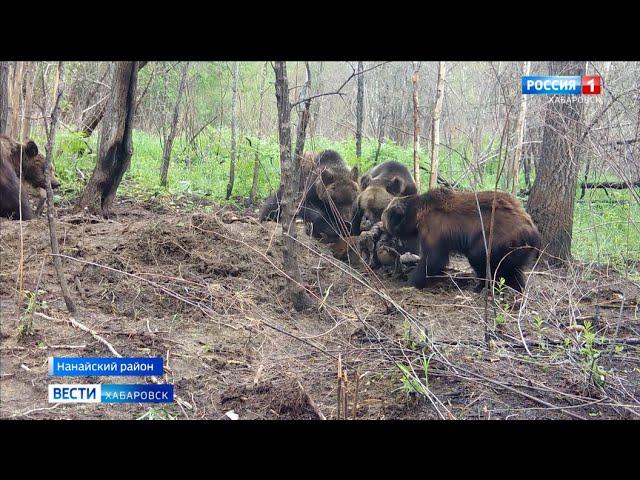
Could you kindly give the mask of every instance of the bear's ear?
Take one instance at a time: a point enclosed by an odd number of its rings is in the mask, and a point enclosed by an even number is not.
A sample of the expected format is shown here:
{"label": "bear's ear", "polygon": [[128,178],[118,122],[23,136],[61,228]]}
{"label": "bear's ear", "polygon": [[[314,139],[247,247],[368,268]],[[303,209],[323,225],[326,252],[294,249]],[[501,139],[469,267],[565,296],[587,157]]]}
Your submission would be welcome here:
{"label": "bear's ear", "polygon": [[359,174],[359,171],[357,166],[354,166],[351,171],[351,177],[353,181],[357,183]]}
{"label": "bear's ear", "polygon": [[327,186],[335,182],[335,178],[334,173],[327,169],[324,169],[321,174],[321,179],[324,185]]}
{"label": "bear's ear", "polygon": [[404,209],[400,206],[396,206],[390,210],[390,222],[395,228],[399,228],[402,224],[404,220],[405,214]]}
{"label": "bear's ear", "polygon": [[397,196],[401,194],[403,189],[403,184],[402,180],[398,177],[397,176],[392,178],[388,185],[386,189],[389,193],[395,196]]}
{"label": "bear's ear", "polygon": [[361,190],[365,190],[368,186],[371,180],[371,179],[370,175],[366,174],[365,176],[364,174],[360,180],[360,184]]}
{"label": "bear's ear", "polygon": [[31,140],[29,140],[24,147],[24,152],[26,156],[31,157],[35,157],[39,152],[38,148],[35,142]]}

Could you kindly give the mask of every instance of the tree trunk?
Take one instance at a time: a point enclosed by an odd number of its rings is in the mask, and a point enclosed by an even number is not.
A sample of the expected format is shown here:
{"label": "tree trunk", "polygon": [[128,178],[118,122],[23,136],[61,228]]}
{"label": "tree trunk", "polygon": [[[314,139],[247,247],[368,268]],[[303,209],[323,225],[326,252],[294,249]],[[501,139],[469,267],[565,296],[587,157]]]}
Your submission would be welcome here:
{"label": "tree trunk", "polygon": [[235,168],[237,152],[237,133],[238,125],[237,110],[238,92],[239,70],[239,62],[234,62],[232,88],[231,120],[231,138],[230,161],[229,179],[226,192],[226,199],[228,200],[231,196],[235,180]]}
{"label": "tree trunk", "polygon": [[25,69],[24,94],[24,115],[22,121],[22,141],[30,138],[32,122],[33,99],[35,78],[37,67],[36,62],[29,62]]}
{"label": "tree trunk", "polygon": [[[321,105],[322,102],[315,102],[312,106],[312,118],[310,121],[310,133],[312,138],[315,137],[316,131],[319,121]],[[317,83],[316,91],[321,92],[323,87],[323,72],[324,62],[320,62]]]}
{"label": "tree trunk", "polygon": [[[85,120],[82,121],[83,125],[80,131],[85,137],[89,137],[97,127],[104,117],[111,98],[107,98],[98,106],[94,108],[90,116]],[[148,63],[146,60],[137,62],[137,71],[139,71]],[[109,69],[106,70],[104,79],[108,73]],[[110,97],[111,93],[107,95]]]}
{"label": "tree trunk", "polygon": [[304,100],[299,111],[299,120],[296,135],[296,141],[294,153],[298,168],[303,154],[306,137],[306,132],[310,116],[310,107],[311,101],[309,98],[311,95],[311,74],[308,62],[305,62],[306,72],[306,79],[302,90],[303,94],[300,100]]}
{"label": "tree trunk", "polygon": [[[510,175],[509,177],[512,182],[511,189],[511,193],[515,195],[516,193],[519,182],[519,172],[524,138],[525,124],[527,105],[527,95],[521,95],[520,105],[516,122],[516,142]],[[523,64],[523,76],[528,76],[530,71],[531,62],[525,61]]]}
{"label": "tree trunk", "polygon": [[59,62],[58,69],[57,90],[54,94],[54,107],[52,111],[50,126],[48,130],[49,134],[47,139],[45,163],[45,177],[47,205],[47,215],[54,266],[61,289],[62,295],[69,313],[72,314],[76,311],[75,305],[69,293],[68,286],[63,272],[57,236],[53,192],[51,185],[51,160],[55,143],[55,138],[60,109],[60,102],[64,92],[64,66],[63,62]]}
{"label": "tree trunk", "polygon": [[171,155],[173,143],[176,136],[180,112],[180,106],[182,97],[186,84],[189,62],[185,62],[182,71],[172,119],[171,127],[164,143],[163,156],[161,170],[161,177],[160,182],[161,186],[167,186],[167,178]]}
{"label": "tree trunk", "polygon": [[439,62],[438,70],[437,87],[435,103],[433,113],[431,138],[432,142],[431,155],[431,168],[429,185],[429,189],[433,189],[437,187],[437,183],[439,159],[438,157],[440,141],[440,120],[443,101],[444,87],[444,83],[446,72],[446,66],[445,62]]}
{"label": "tree trunk", "polygon": [[530,154],[525,155],[523,163],[523,167],[525,180],[525,188],[527,192],[530,192],[531,188],[531,152],[528,153]]}
{"label": "tree trunk", "polygon": [[260,158],[259,143],[261,138],[262,128],[263,104],[266,82],[267,62],[265,62],[262,71],[260,89],[259,109],[257,127],[256,132],[257,130],[258,142],[255,148],[255,154],[253,170],[252,186],[250,194],[250,201],[251,205],[255,204],[257,193],[257,189],[259,177]]}
{"label": "tree trunk", "polygon": [[138,62],[116,62],[113,86],[106,113],[100,143],[97,163],[92,175],[77,205],[76,210],[84,211],[88,209],[94,213],[100,211],[103,217],[107,218],[117,190],[125,172],[128,169],[133,151],[132,132],[137,82]]}
{"label": "tree trunk", "polygon": [[359,60],[357,70],[358,75],[357,82],[356,123],[356,155],[359,159],[361,156],[363,123],[364,103],[364,87],[363,62]]}
{"label": "tree trunk", "polygon": [[[547,103],[541,153],[536,170],[536,174],[527,205],[527,209],[540,230],[545,258],[551,265],[570,259],[574,206],[577,178],[580,165],[578,151],[581,126],[582,102],[571,102],[575,97],[563,97],[553,96]],[[584,72],[584,62],[550,61],[550,75],[571,75],[582,76]],[[566,103],[556,102],[568,99]]]}
{"label": "tree trunk", "polygon": [[9,120],[9,62],[0,62],[0,134],[7,134],[7,127]]}
{"label": "tree trunk", "polygon": [[297,257],[295,211],[297,195],[299,188],[299,171],[300,163],[298,155],[291,156],[291,131],[290,120],[291,104],[289,98],[289,91],[286,67],[286,61],[275,61],[274,68],[276,78],[275,85],[275,90],[277,102],[281,173],[282,197],[280,201],[280,216],[283,232],[283,269],[290,279],[290,292],[293,305],[298,312],[309,306],[311,302],[301,285],[301,274]]}
{"label": "tree trunk", "polygon": [[24,62],[16,61],[13,66],[13,70],[10,79],[10,118],[7,130],[10,137],[18,139],[20,135],[20,113],[22,105],[22,87],[24,68]]}
{"label": "tree trunk", "polygon": [[414,150],[413,155],[413,173],[414,179],[418,192],[420,191],[420,126],[418,92],[419,68],[419,62],[413,62],[414,68],[412,77],[413,93],[413,133],[414,137],[413,146]]}
{"label": "tree trunk", "polygon": [[388,114],[387,110],[388,90],[388,85],[385,80],[384,88],[381,100],[379,103],[378,116],[378,124],[377,147],[374,159],[374,164],[377,164],[382,145],[384,141],[385,125],[386,119]]}

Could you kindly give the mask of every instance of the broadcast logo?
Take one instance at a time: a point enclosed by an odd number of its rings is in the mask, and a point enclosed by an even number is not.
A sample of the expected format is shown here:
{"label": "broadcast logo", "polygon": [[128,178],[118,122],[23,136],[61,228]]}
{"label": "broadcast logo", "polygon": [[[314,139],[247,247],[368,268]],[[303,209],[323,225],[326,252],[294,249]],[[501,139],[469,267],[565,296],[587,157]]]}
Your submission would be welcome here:
{"label": "broadcast logo", "polygon": [[167,384],[50,384],[48,390],[48,399],[50,403],[168,403],[173,402],[173,385]]}
{"label": "broadcast logo", "polygon": [[[169,403],[174,401],[173,385],[169,384],[50,384],[48,388],[48,400],[52,403]],[[70,376],[77,377],[100,376],[161,376],[163,372],[163,358],[111,358],[49,357],[49,375],[54,376]]]}
{"label": "broadcast logo", "polygon": [[602,78],[598,75],[589,75],[585,76],[522,76],[522,94],[559,95],[596,95],[601,94],[603,85]]}

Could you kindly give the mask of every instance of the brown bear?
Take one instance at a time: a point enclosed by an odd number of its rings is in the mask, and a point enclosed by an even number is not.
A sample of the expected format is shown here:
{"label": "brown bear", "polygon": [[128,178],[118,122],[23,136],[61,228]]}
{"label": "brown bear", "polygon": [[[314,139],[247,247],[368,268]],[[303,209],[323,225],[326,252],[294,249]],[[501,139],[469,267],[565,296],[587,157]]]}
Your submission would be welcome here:
{"label": "brown bear", "polygon": [[359,251],[364,261],[372,268],[383,266],[392,266],[395,272],[399,269],[401,256],[406,253],[415,254],[419,253],[419,243],[416,235],[401,238],[384,232],[380,221],[382,213],[394,197],[417,194],[417,188],[411,174],[406,166],[396,161],[387,161],[373,168],[360,179],[360,186],[362,191],[358,197],[356,214],[352,223],[352,235],[357,235]]}
{"label": "brown bear", "polygon": [[22,196],[20,190],[20,181],[13,168],[10,162],[0,156],[0,217],[4,217],[12,219],[19,219],[21,215],[22,220],[31,220],[33,217],[33,213],[27,199],[26,191],[22,189]]}
{"label": "brown bear", "polygon": [[[358,173],[357,166],[350,170],[340,155],[332,150],[326,150],[320,153],[306,152],[301,162],[300,171],[299,193],[302,197],[301,207],[297,215],[310,225],[311,235],[327,242],[334,242],[340,237],[346,236],[350,230],[359,188],[357,183]],[[270,196],[265,202],[260,212],[260,220],[278,220],[280,215],[279,201],[282,191],[282,186],[278,191]]]}
{"label": "brown bear", "polygon": [[[450,253],[455,252],[466,255],[478,278],[485,279],[486,259],[485,238],[488,245],[492,228],[490,260],[492,278],[497,281],[503,276],[507,285],[520,292],[525,284],[522,269],[538,255],[540,244],[540,234],[532,220],[515,197],[507,193],[489,191],[476,193],[456,191],[444,188],[438,188],[423,194],[394,199],[382,214],[383,228],[393,235],[407,235],[418,234],[421,248],[420,262],[409,278],[410,283],[419,289],[428,285],[433,277],[441,275],[448,262]],[[492,227],[491,222],[493,204],[495,208]],[[482,215],[479,215],[478,204]]]}
{"label": "brown bear", "polygon": [[407,167],[399,162],[395,161],[387,161],[373,168],[359,179],[361,192],[358,197],[356,214],[352,223],[352,235],[358,235],[362,231],[370,230],[373,225],[380,221],[382,213],[394,197],[413,195],[417,193],[416,185]]}
{"label": "brown bear", "polygon": [[[4,135],[0,135],[0,216],[11,218],[19,218],[18,206],[22,203],[22,219],[27,220],[33,218],[33,214],[29,206],[26,193],[29,187],[39,190],[39,195],[42,199],[42,190],[46,188],[45,165],[45,158],[39,151],[35,142],[28,140],[24,145]],[[60,184],[55,178],[52,170],[50,170],[51,184],[52,188],[58,188]],[[20,187],[19,183],[20,173],[23,179],[22,192],[22,198],[19,192]],[[22,163],[22,172],[19,170]]]}

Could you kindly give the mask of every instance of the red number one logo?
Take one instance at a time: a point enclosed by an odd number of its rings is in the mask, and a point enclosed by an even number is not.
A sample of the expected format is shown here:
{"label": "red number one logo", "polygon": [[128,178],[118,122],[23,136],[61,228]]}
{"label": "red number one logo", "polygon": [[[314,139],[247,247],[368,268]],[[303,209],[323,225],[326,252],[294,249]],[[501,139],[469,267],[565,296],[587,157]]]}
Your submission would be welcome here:
{"label": "red number one logo", "polygon": [[581,90],[582,94],[590,95],[593,94],[601,94],[602,84],[602,78],[598,75],[590,75],[588,76],[583,76],[581,83]]}

